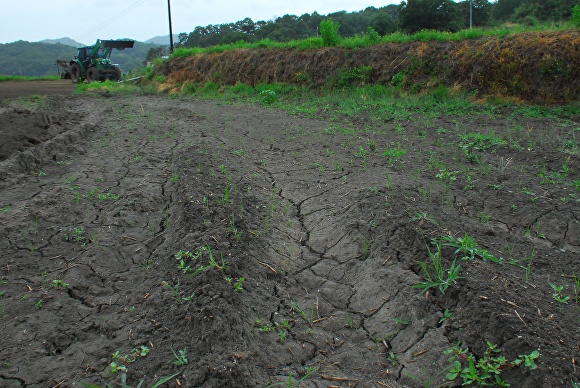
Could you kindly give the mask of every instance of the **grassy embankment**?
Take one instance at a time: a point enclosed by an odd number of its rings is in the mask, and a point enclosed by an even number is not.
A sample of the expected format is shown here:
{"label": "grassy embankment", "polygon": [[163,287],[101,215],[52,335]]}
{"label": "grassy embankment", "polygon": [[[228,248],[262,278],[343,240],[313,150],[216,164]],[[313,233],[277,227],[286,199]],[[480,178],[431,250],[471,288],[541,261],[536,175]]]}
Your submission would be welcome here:
{"label": "grassy embankment", "polygon": [[[566,43],[580,41],[580,31],[564,24],[560,25],[465,30],[455,33],[424,31],[411,35],[396,33],[382,37],[369,33],[362,36],[340,40],[339,47],[322,47],[322,37],[284,43],[266,40],[255,43],[241,42],[207,48],[177,49],[167,61],[160,60],[140,74],[145,76],[142,85],[105,83],[79,86],[78,91],[104,87],[115,92],[138,92],[153,93],[159,90],[175,95],[259,103],[308,114],[326,111],[348,116],[364,114],[383,119],[418,112],[442,111],[466,114],[472,110],[493,112],[511,106],[527,115],[538,116],[576,115],[580,109],[575,85],[580,61],[574,62],[576,54]],[[276,74],[264,74],[281,61]],[[539,97],[535,105],[523,104]],[[554,52],[535,54],[546,48]],[[528,85],[526,77],[536,77]],[[546,103],[558,102],[558,107]],[[536,61],[533,55],[541,55]]]}

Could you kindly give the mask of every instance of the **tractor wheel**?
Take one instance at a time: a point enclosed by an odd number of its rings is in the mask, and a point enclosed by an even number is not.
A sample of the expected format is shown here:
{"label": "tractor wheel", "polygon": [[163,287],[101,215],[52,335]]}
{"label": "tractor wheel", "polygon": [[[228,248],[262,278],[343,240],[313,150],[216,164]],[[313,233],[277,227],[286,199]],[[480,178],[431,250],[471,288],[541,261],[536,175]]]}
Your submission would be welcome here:
{"label": "tractor wheel", "polygon": [[100,80],[100,77],[98,69],[94,67],[90,67],[87,71],[86,76],[88,83],[91,83],[96,82]]}
{"label": "tractor wheel", "polygon": [[112,81],[119,81],[121,78],[122,72],[120,68],[115,68],[114,73],[111,73],[109,76],[109,80]]}
{"label": "tractor wheel", "polygon": [[82,78],[81,75],[81,71],[80,67],[78,63],[73,63],[70,68],[70,77],[73,83],[75,83],[75,84],[80,82]]}

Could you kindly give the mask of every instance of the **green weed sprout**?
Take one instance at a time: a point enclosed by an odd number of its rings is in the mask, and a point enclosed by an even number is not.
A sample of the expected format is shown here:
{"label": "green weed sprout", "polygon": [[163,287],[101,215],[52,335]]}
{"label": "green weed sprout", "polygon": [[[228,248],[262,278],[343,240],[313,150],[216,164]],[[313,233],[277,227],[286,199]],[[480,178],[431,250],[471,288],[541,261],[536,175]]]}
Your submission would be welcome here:
{"label": "green weed sprout", "polygon": [[187,353],[187,349],[185,346],[183,349],[179,349],[177,353],[171,347],[172,352],[174,356],[174,364],[180,366],[189,364],[188,363]]}
{"label": "green weed sprout", "polygon": [[552,283],[550,283],[551,288],[555,291],[552,295],[553,299],[554,299],[560,303],[565,304],[569,303],[570,296],[566,296],[562,295],[562,292],[564,288],[564,286],[558,286]]}
{"label": "green weed sprout", "polygon": [[425,280],[418,284],[413,285],[412,287],[422,289],[425,293],[431,288],[438,288],[443,294],[451,284],[457,284],[457,280],[461,278],[459,275],[460,265],[456,264],[456,260],[453,260],[449,269],[445,270],[443,267],[442,259],[441,242],[435,242],[436,250],[434,251],[428,248],[430,263],[426,261],[418,261],[421,267],[425,276]]}
{"label": "green weed sprout", "polygon": [[[194,252],[188,251],[179,251],[175,256],[178,261],[177,268],[182,270],[186,274],[193,276],[195,276],[202,272],[206,271],[212,268],[223,270],[227,268],[227,262],[223,260],[223,256],[219,262],[214,257],[210,246],[207,244]],[[208,264],[205,265],[200,263],[194,268],[189,264],[195,262],[201,262],[204,252],[207,253],[208,259]]]}
{"label": "green weed sprout", "polygon": [[68,283],[63,282],[65,281],[60,280],[53,280],[53,281],[50,285],[51,288],[60,289],[66,289],[71,285]]}
{"label": "green weed sprout", "polygon": [[472,260],[477,257],[478,257],[485,261],[489,261],[501,263],[502,259],[496,257],[488,252],[488,251],[478,247],[476,241],[472,237],[465,233],[464,237],[443,236],[438,239],[443,242],[443,245],[456,248],[455,254],[459,253],[463,255],[461,259],[464,260]]}
{"label": "green weed sprout", "polygon": [[[523,366],[533,370],[537,368],[535,361],[540,355],[539,351],[535,350],[527,355],[521,355],[516,359],[512,361],[508,361],[506,357],[498,355],[502,351],[497,345],[487,341],[487,348],[482,358],[478,359],[472,354],[470,354],[468,348],[462,348],[460,344],[452,348],[445,351],[445,354],[453,354],[449,360],[451,364],[446,378],[451,381],[461,378],[464,385],[475,384],[488,386],[492,385],[505,386],[510,385],[501,378],[501,371],[508,367],[512,367]],[[464,366],[465,362],[468,365]]]}
{"label": "green weed sprout", "polygon": [[[306,373],[303,377],[296,381],[295,386],[298,387],[308,378],[316,372],[316,368],[312,367],[306,367]],[[291,372],[286,382],[287,383],[281,382],[280,382],[268,385],[266,388],[269,388],[277,386],[286,385],[287,388],[290,388],[294,386],[293,381],[293,376]]]}

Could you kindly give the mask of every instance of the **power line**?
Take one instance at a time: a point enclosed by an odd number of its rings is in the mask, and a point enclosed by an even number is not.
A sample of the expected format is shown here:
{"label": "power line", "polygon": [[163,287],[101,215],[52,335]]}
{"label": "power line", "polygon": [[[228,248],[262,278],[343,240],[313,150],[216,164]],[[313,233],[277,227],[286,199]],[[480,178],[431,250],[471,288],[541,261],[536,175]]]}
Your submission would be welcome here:
{"label": "power line", "polygon": [[124,10],[120,12],[116,15],[87,31],[83,34],[74,39],[77,41],[79,41],[95,32],[99,31],[99,30],[117,20],[131,11],[139,6],[147,0],[139,0]]}

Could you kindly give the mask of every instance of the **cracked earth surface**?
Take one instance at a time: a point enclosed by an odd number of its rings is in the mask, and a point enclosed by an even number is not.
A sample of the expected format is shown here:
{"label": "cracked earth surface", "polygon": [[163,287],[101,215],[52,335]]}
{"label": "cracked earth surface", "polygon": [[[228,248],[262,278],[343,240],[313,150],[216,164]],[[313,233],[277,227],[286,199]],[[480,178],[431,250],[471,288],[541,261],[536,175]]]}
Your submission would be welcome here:
{"label": "cracked earth surface", "polygon": [[[97,95],[4,100],[0,108],[0,135],[4,140],[0,163],[0,257],[1,293],[0,384],[4,387],[69,387],[84,383],[120,386],[120,375],[111,374],[112,354],[127,355],[145,345],[150,351],[126,364],[127,384],[151,386],[162,377],[176,375],[167,386],[206,387],[257,387],[303,379],[302,386],[385,387],[443,385],[449,356],[442,352],[460,342],[481,357],[487,340],[499,345],[510,360],[539,348],[538,369],[508,368],[501,375],[515,387],[560,387],[580,378],[574,363],[580,356],[579,310],[574,300],[573,274],[580,274],[580,211],[574,186],[540,184],[532,165],[558,172],[564,162],[578,171],[578,156],[558,151],[557,138],[579,128],[578,119],[513,119],[509,115],[435,118],[427,126],[409,119],[402,135],[393,122],[379,123],[362,119],[305,118],[261,107],[155,96],[101,96]],[[479,259],[460,261],[462,278],[443,293],[434,288],[427,293],[412,287],[425,278],[418,261],[427,261],[432,238],[443,236],[463,237],[466,232],[491,254],[504,259],[504,265]],[[455,145],[458,127],[524,142],[530,146],[518,150],[499,148],[482,155],[489,171],[468,182],[459,167],[463,151]],[[550,283],[566,285],[563,294],[571,296],[569,304],[555,302]],[[526,269],[506,262],[534,256],[527,283]],[[398,158],[385,157],[384,148],[406,147],[408,153]],[[174,352],[186,348],[189,364],[176,366]],[[444,165],[457,174],[445,184],[439,176]],[[447,269],[454,256],[454,248],[442,248]],[[578,180],[578,174],[570,171],[569,181]],[[443,320],[445,310],[453,315]]]}

